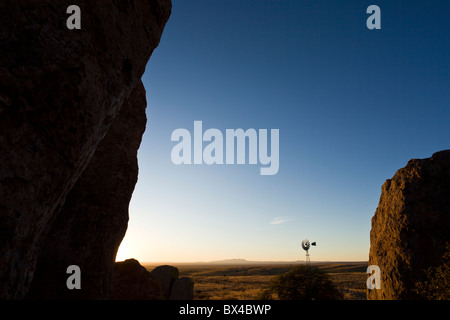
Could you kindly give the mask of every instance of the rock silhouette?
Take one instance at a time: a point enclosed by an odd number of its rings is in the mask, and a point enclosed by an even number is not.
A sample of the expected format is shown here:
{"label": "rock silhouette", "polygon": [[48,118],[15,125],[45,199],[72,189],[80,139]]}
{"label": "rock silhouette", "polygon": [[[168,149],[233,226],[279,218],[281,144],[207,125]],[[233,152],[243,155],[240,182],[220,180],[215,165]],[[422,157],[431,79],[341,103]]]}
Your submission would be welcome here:
{"label": "rock silhouette", "polygon": [[[134,90],[114,121],[105,137],[101,142],[89,164],[66,197],[64,204],[46,235],[42,250],[39,255],[33,280],[27,298],[57,299],[61,297],[91,299],[107,298],[111,285],[114,262],[117,249],[126,231],[128,219],[128,205],[137,180],[138,168],[136,153],[139,146],[146,122],[145,110],[146,106],[145,90],[141,83]],[[76,264],[82,269],[83,282],[83,290],[67,290],[65,283],[67,265]]]}
{"label": "rock silhouette", "polygon": [[[132,1],[128,0],[76,1],[81,10],[81,30],[66,29],[67,7],[73,3],[69,1],[41,1],[5,1],[1,4],[0,35],[0,69],[0,299],[43,298],[72,299],[106,299],[110,297],[115,253],[127,227],[129,202],[137,177],[137,164],[136,155],[145,126],[145,92],[140,79],[151,54],[158,44],[171,10],[171,0]],[[80,265],[83,280],[83,290],[66,290],[65,285],[67,265]]]}
{"label": "rock silhouette", "polygon": [[192,279],[188,277],[183,277],[175,280],[172,286],[171,291],[169,298],[169,300],[193,300],[194,298],[194,283]]}
{"label": "rock silhouette", "polygon": [[178,277],[179,276],[179,272],[177,268],[171,266],[165,265],[161,266],[159,266],[152,270],[151,274],[161,285],[162,298],[165,299],[169,299],[172,287],[173,284]]}
{"label": "rock silhouette", "polygon": [[372,226],[370,234],[370,242],[369,265],[378,265],[381,272],[381,289],[367,290],[367,299],[416,299],[421,298],[415,292],[415,283],[424,279],[426,268],[442,264],[441,260],[445,250],[446,242],[450,242],[449,236],[450,224],[450,149],[433,154],[431,158],[410,160],[405,167],[397,171],[393,178],[386,181],[383,186],[378,207],[372,219]]}
{"label": "rock silhouette", "polygon": [[116,300],[160,300],[163,298],[160,284],[136,259],[127,259],[127,260],[115,263],[114,268],[113,286],[111,299]]}
{"label": "rock silhouette", "polygon": [[127,260],[115,263],[114,272],[114,277],[112,295],[112,300],[193,300],[193,281],[188,277],[178,278],[179,270],[174,267],[165,265],[157,267],[150,272],[145,269],[136,259],[128,259]]}

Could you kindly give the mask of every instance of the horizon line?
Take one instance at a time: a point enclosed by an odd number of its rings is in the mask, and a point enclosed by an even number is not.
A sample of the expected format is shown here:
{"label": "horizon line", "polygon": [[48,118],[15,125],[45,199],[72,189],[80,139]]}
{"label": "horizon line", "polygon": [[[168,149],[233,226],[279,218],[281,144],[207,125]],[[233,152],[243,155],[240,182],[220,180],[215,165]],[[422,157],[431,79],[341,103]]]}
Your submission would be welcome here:
{"label": "horizon line", "polygon": [[[258,263],[259,264],[266,264],[272,263],[281,264],[304,263],[307,261],[305,260],[251,260],[234,258],[230,259],[225,259],[206,261],[141,261],[136,258],[129,258],[122,260],[117,260],[114,262],[122,262],[131,259],[137,260],[141,265],[148,264],[158,264],[162,265],[173,264],[228,264],[233,265]],[[367,263],[370,261],[368,260],[323,260],[311,261],[311,264],[318,263]]]}

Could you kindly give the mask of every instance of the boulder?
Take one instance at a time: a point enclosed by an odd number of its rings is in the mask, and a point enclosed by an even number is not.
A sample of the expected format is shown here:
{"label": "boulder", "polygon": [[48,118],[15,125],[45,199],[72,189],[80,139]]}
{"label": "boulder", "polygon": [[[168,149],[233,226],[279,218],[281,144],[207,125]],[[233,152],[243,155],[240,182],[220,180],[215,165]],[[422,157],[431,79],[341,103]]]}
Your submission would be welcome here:
{"label": "boulder", "polygon": [[392,179],[387,180],[382,187],[380,201],[371,222],[370,241],[369,265],[378,265],[381,273],[381,289],[367,290],[367,299],[386,299],[393,300],[422,298],[416,293],[415,284],[419,281],[423,281],[426,269],[440,265],[446,248],[446,243],[450,241],[450,149],[433,154],[431,158],[410,160],[406,166],[396,172]]}
{"label": "boulder", "polygon": [[194,283],[192,279],[188,277],[183,277],[175,280],[172,286],[171,292],[170,293],[169,300],[193,300],[194,298]]}
{"label": "boulder", "polygon": [[193,300],[193,289],[194,283],[189,277],[178,278],[179,271],[176,267],[165,265],[157,267],[150,272],[144,267],[135,259],[127,259],[127,260],[115,263],[114,272],[114,277],[112,294],[111,299],[116,300]]}
{"label": "boulder", "polygon": [[[109,299],[115,258],[119,246],[126,232],[128,220],[128,205],[137,180],[138,173],[137,152],[146,123],[146,105],[145,90],[141,82],[134,90],[115,119],[105,137],[100,144],[87,167],[66,197],[65,202],[46,234],[37,261],[36,268],[30,289],[26,296],[29,299]],[[82,273],[82,290],[67,290],[65,279],[67,278],[66,269],[68,265],[78,265]]]}
{"label": "boulder", "polygon": [[163,295],[163,299],[169,299],[171,292],[172,286],[176,279],[178,278],[179,272],[177,268],[172,266],[164,265],[163,266],[159,266],[155,268],[151,271],[151,275],[160,283]]}
{"label": "boulder", "polygon": [[[43,298],[55,298],[106,299],[110,297],[112,273],[116,251],[127,226],[129,200],[137,177],[136,154],[145,124],[145,94],[140,80],[151,54],[158,44],[171,10],[171,0],[134,1],[130,0],[76,1],[81,10],[81,30],[70,30],[66,27],[67,9],[73,2],[66,0],[1,1],[0,44],[2,50],[0,58],[0,299]],[[90,289],[87,281],[81,281],[86,290],[62,290],[67,277],[66,269],[69,264],[79,264],[83,278],[94,281]]]}
{"label": "boulder", "polygon": [[111,298],[113,300],[162,300],[162,293],[161,288],[157,280],[135,259],[128,259],[124,261],[115,263],[114,267],[113,288]]}

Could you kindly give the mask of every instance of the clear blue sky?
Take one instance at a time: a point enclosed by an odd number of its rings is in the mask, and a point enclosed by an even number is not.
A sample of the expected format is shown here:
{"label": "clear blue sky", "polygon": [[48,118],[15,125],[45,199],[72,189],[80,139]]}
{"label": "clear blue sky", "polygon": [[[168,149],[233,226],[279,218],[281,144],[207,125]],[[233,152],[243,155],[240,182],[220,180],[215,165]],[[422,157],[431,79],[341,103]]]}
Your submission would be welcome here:
{"label": "clear blue sky", "polygon": [[[450,1],[360,1],[299,0],[295,1],[223,1],[173,0],[173,10],[159,46],[152,55],[143,78],[147,93],[147,127],[139,152],[139,178],[130,207],[130,223],[118,255],[118,260],[134,257],[143,262],[209,261],[218,259],[241,258],[252,260],[294,260],[305,259],[300,244],[305,237],[319,244],[311,250],[311,260],[367,260],[370,243],[369,235],[372,217],[378,204],[382,184],[410,159],[430,157],[434,152],[450,148]],[[280,129],[280,172],[272,176],[259,175],[260,165],[174,165],[171,160],[171,150],[177,143],[170,140],[173,130],[184,127],[193,133],[193,120],[203,120],[203,128],[232,129]],[[381,30],[368,30],[366,8],[374,3],[381,8]]]}

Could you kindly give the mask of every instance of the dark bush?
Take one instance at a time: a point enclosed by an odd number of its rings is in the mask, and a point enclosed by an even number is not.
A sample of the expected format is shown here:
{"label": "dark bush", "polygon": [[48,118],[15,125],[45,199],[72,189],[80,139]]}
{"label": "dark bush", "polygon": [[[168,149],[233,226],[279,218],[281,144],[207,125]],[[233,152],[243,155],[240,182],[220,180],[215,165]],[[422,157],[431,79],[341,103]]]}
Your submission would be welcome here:
{"label": "dark bush", "polygon": [[335,300],[344,298],[342,294],[334,285],[328,274],[325,273],[314,267],[302,266],[296,266],[286,273],[277,276],[270,284],[269,288],[264,291],[261,296],[261,299],[266,300],[274,299],[287,300]]}

